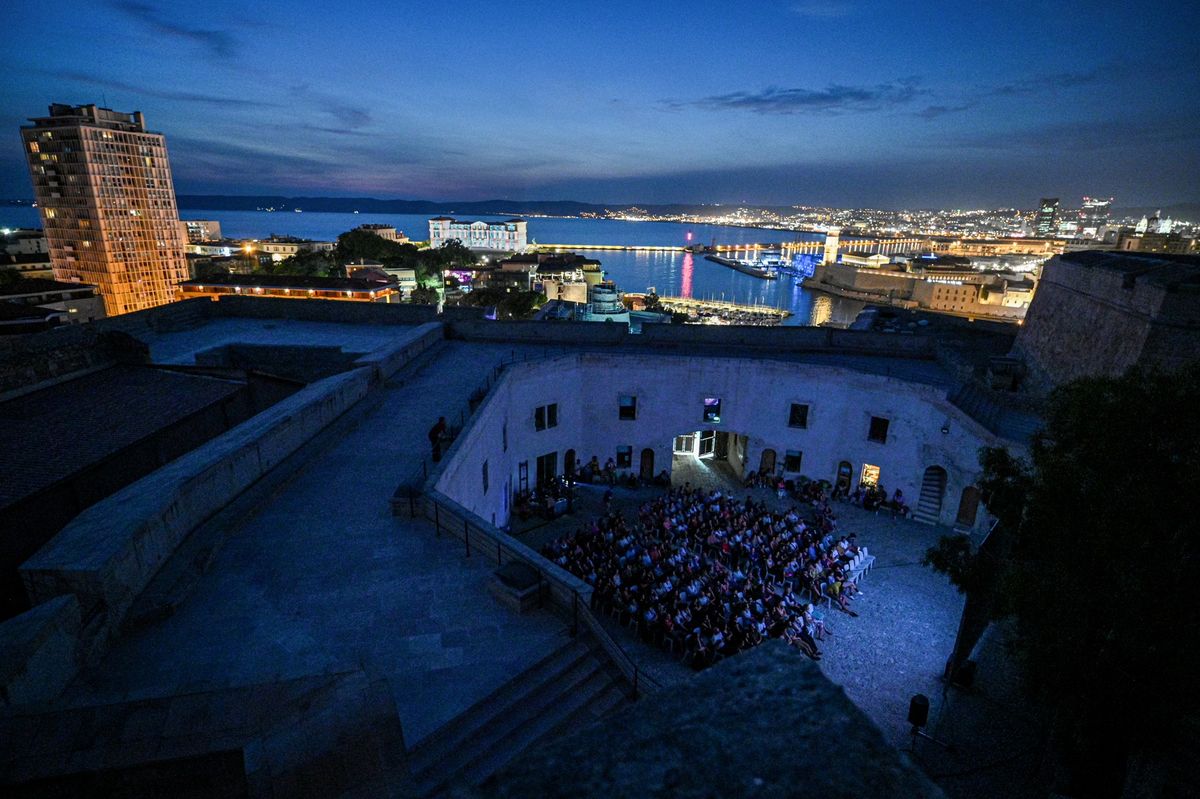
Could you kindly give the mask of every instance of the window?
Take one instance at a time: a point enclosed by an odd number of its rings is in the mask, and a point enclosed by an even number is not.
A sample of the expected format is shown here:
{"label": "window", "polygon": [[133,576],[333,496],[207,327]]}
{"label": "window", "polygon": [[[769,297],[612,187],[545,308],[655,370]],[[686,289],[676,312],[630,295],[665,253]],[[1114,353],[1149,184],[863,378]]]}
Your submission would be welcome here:
{"label": "window", "polygon": [[790,406],[788,426],[795,428],[806,429],[808,425],[808,415],[809,407],[807,404],[793,403]]}
{"label": "window", "polygon": [[540,406],[535,409],[535,429],[540,431],[557,426],[557,403],[544,406]]}
{"label": "window", "polygon": [[635,420],[637,413],[637,397],[632,395],[622,395],[619,399],[619,419],[624,420]]}
{"label": "window", "polygon": [[502,424],[502,451],[506,452],[508,448],[507,421]]}
{"label": "window", "polygon": [[790,472],[797,473],[801,471],[802,451],[786,450],[784,470]]}
{"label": "window", "polygon": [[890,421],[888,419],[880,417],[872,416],[870,420],[868,435],[868,440],[873,442],[882,443],[886,443]]}
{"label": "window", "polygon": [[878,485],[880,477],[880,467],[876,465],[864,464],[862,468],[860,482],[867,486],[874,486]]}
{"label": "window", "polygon": [[519,490],[523,492],[528,490],[528,461],[523,461],[519,463],[518,472],[518,484]]}
{"label": "window", "polygon": [[551,452],[537,457],[537,484],[542,485],[552,481],[557,475],[557,452]]}
{"label": "window", "polygon": [[616,466],[619,468],[631,468],[632,462],[632,446],[618,446],[616,452]]}
{"label": "window", "polygon": [[482,485],[484,495],[488,492],[489,485],[488,462],[485,460],[482,465]]}
{"label": "window", "polygon": [[703,421],[707,423],[721,423],[721,398],[704,398]]}

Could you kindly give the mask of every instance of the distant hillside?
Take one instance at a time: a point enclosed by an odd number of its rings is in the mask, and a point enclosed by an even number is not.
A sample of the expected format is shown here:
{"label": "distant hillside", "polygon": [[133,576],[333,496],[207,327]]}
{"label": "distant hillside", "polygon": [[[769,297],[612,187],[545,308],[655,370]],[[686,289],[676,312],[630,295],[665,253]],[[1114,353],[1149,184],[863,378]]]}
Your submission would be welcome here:
{"label": "distant hillside", "polygon": [[369,198],[256,196],[180,195],[177,200],[180,208],[222,210],[251,210],[268,207],[283,209],[299,208],[313,212],[349,212],[358,211],[366,213],[490,215],[529,214],[563,216],[576,216],[587,213],[604,213],[606,206],[570,201],[516,201],[500,200],[457,202],[439,202],[423,200],[392,200]]}
{"label": "distant hillside", "polygon": [[712,213],[713,205],[688,205],[598,204],[573,201],[501,200],[446,202],[419,200],[393,200],[368,198],[200,195],[179,195],[177,199],[180,208],[214,210],[252,210],[269,207],[279,209],[299,208],[312,212],[347,212],[411,214],[577,216],[635,209],[658,214]]}

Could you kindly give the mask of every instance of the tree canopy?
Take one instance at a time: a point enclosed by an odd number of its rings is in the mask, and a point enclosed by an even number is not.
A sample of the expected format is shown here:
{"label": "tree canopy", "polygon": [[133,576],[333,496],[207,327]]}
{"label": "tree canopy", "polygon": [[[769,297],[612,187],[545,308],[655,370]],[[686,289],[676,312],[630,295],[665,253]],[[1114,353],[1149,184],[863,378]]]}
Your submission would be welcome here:
{"label": "tree canopy", "polygon": [[944,539],[926,558],[969,592],[992,566],[1000,585],[999,614],[1016,616],[1017,650],[1032,696],[1051,713],[1056,750],[1073,775],[1072,789],[1080,795],[1116,795],[1126,756],[1166,746],[1185,716],[1194,724],[1200,705],[1195,675],[1200,651],[1200,604],[1191,593],[1200,582],[1197,517],[1200,477],[1200,363],[1168,375],[1135,371],[1122,378],[1085,378],[1058,389],[1050,399],[1044,430],[1033,443],[1028,463],[1002,450],[984,450],[982,491],[1010,544],[1010,556],[998,565],[977,562],[953,539]]}
{"label": "tree canopy", "polygon": [[263,261],[252,271],[262,274],[325,277],[333,277],[342,276],[344,271],[340,263],[333,258],[330,253],[308,250],[302,250],[296,254],[277,262],[271,261]]}

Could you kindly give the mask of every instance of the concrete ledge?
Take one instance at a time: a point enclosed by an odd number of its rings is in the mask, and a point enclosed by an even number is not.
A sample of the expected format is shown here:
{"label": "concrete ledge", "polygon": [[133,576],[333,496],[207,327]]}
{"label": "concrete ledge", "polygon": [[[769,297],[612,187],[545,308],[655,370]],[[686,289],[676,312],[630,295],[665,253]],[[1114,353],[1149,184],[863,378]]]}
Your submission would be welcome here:
{"label": "concrete ledge", "polygon": [[394,303],[352,302],[332,300],[303,300],[265,297],[229,296],[216,301],[203,300],[213,307],[208,312],[215,317],[258,318],[284,318],[297,321],[382,325],[411,325],[437,321],[436,306]]}
{"label": "concrete ledge", "polygon": [[219,795],[247,795],[253,797],[361,795],[366,796],[409,795],[403,732],[388,685],[359,671],[316,675],[205,692],[28,713],[17,711],[0,717],[0,787],[16,786],[18,796],[82,796],[98,772],[127,776],[123,795],[173,795],[145,776],[147,766],[162,765],[161,777],[179,779],[181,759],[211,759],[223,753],[236,753],[237,771],[224,777],[241,789],[218,791]]}
{"label": "concrete ledge", "polygon": [[582,345],[593,347],[600,345],[680,348],[703,347],[764,349],[773,352],[827,352],[925,359],[934,359],[936,352],[935,336],[900,336],[875,332],[794,326],[781,327],[644,324],[640,335],[631,334],[624,325],[575,324],[535,321],[448,321],[448,336],[473,341],[502,341],[556,346]]}
{"label": "concrete ledge", "polygon": [[412,334],[399,341],[369,352],[357,359],[356,365],[371,368],[378,380],[387,379],[425,352],[444,339],[444,329],[442,323],[430,322],[416,327]]}
{"label": "concrete ledge", "polygon": [[30,599],[36,604],[63,594],[77,595],[89,633],[101,639],[117,629],[129,606],[186,535],[367,394],[374,382],[371,369],[361,368],[316,382],[266,411],[87,509],[20,568]]}
{"label": "concrete ledge", "polygon": [[11,706],[48,701],[56,697],[76,673],[78,639],[81,621],[79,604],[74,596],[60,596],[36,606],[30,610],[0,624],[0,706]]}

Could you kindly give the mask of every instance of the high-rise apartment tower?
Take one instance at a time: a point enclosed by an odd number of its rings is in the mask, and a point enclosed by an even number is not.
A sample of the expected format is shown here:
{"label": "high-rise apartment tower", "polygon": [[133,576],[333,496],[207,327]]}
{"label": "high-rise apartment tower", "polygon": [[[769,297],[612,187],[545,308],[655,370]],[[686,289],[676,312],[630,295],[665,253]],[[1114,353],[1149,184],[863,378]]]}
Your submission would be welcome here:
{"label": "high-rise apartment tower", "polygon": [[1059,198],[1042,198],[1034,222],[1035,235],[1039,237],[1053,237],[1057,231],[1059,208]]}
{"label": "high-rise apartment tower", "polygon": [[142,113],[125,114],[92,105],[76,106],[52,104],[47,117],[30,119],[33,124],[20,129],[56,279],[97,285],[110,317],[174,301],[176,285],[189,275],[164,135],[146,130]]}

